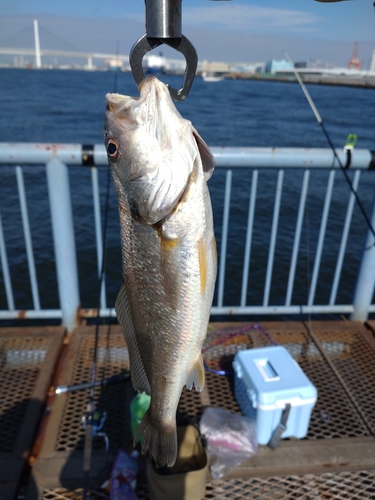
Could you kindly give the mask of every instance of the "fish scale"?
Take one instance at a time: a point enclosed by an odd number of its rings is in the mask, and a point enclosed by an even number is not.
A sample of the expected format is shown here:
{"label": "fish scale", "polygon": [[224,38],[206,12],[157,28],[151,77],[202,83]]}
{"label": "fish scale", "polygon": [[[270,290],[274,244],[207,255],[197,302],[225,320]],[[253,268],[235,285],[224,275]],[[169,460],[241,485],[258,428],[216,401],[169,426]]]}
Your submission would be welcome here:
{"label": "fish scale", "polygon": [[142,452],[150,454],[158,467],[174,465],[177,455],[176,412],[183,386],[202,390],[204,383],[204,370],[201,349],[207,330],[214,290],[217,267],[211,203],[207,183],[214,169],[213,157],[207,146],[189,121],[182,118],[171,100],[168,88],[154,76],[145,80],[140,88],[140,98],[134,98],[117,94],[108,94],[105,127],[105,143],[118,199],[121,231],[123,283],[116,304],[116,311],[128,346],[133,387],[140,392],[146,391],[151,397],[149,409],[143,418],[135,436],[135,443],[143,433]]}

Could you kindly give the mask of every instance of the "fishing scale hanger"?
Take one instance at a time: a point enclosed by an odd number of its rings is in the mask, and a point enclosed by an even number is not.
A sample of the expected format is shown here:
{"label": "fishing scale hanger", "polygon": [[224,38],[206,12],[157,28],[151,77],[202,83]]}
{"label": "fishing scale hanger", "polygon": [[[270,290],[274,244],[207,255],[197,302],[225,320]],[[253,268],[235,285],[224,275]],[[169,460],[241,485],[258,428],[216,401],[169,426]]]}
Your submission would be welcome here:
{"label": "fishing scale hanger", "polygon": [[182,34],[181,27],[181,4],[182,0],[145,0],[146,33],[135,43],[130,52],[129,60],[133,75],[138,88],[145,78],[142,63],[143,57],[151,50],[163,44],[168,45],[183,54],[186,60],[186,66],[183,84],[179,91],[168,85],[171,97],[178,101],[183,101],[187,96],[189,92],[195,76],[198,60],[196,50],[189,40]]}

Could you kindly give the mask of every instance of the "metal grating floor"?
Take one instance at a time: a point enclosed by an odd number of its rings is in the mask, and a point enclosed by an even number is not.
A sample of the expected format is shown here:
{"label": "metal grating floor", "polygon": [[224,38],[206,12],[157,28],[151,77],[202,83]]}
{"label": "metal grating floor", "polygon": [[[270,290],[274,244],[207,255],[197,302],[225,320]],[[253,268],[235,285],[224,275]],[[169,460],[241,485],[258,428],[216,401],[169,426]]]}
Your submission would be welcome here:
{"label": "metal grating floor", "polygon": [[[340,500],[371,499],[375,498],[375,470],[367,471],[332,473],[327,473],[319,475],[307,474],[303,476],[294,475],[282,477],[270,477],[266,479],[257,478],[243,479],[217,480],[207,482],[205,500],[238,500],[248,498],[255,500],[288,500],[292,499],[309,500]],[[82,488],[71,491],[64,489],[45,489],[40,500],[82,500]],[[90,490],[88,500],[109,500],[109,494],[102,490]],[[148,500],[147,488],[137,488],[137,496],[139,500]]]}
{"label": "metal grating floor", "polygon": [[313,330],[314,337],[325,353],[331,360],[333,365],[341,377],[342,384],[346,387],[348,392],[352,395],[356,407],[362,416],[366,423],[370,432],[375,435],[375,351],[369,348],[369,344],[364,339],[359,332],[352,329],[347,331],[341,331],[339,334],[326,328],[318,327]]}
{"label": "metal grating floor", "polygon": [[0,427],[0,453],[12,452],[15,446],[20,427],[24,418],[27,407],[48,349],[51,338],[36,337],[32,338],[7,338],[0,338],[0,368],[1,388],[0,411],[1,426]]}
{"label": "metal grating floor", "polygon": [[[104,430],[107,432],[110,442],[120,447],[128,447],[131,439],[129,413],[129,404],[135,394],[130,382],[114,384],[103,388],[98,387],[95,391],[95,403],[98,410],[108,412]],[[81,422],[81,418],[85,411],[89,398],[90,389],[67,393],[63,414],[59,426],[55,447],[56,451],[82,450],[84,445],[84,432]],[[128,353],[122,333],[117,329],[113,332],[103,327],[99,340],[97,364],[97,379],[106,378],[120,374],[129,369],[129,360]],[[77,346],[74,367],[69,384],[77,384],[91,379],[91,364],[93,357],[94,339],[90,328],[89,335],[81,335]],[[94,449],[104,449],[105,444],[103,439],[99,437],[94,440]]]}
{"label": "metal grating floor", "polygon": [[[375,343],[372,335],[359,323],[346,322],[286,323],[262,323],[265,332],[248,324],[230,323],[210,324],[204,356],[209,367],[229,370],[234,354],[240,349],[270,345],[272,341],[285,346],[297,361],[318,390],[318,401],[313,411],[307,436],[304,440],[285,439],[277,450],[261,447],[256,457],[230,473],[225,481],[208,481],[206,498],[215,499],[255,498],[260,499],[314,498],[325,499],[375,498],[375,445],[374,434],[375,390]],[[38,499],[82,499],[81,480],[83,433],[80,421],[88,400],[88,390],[54,397],[41,451],[34,465],[34,480],[38,484],[40,493]],[[130,449],[129,406],[134,392],[129,381],[96,389],[96,400],[99,408],[107,410],[108,416],[103,430],[108,433],[111,443],[126,449]],[[182,418],[199,419],[206,404],[221,407],[236,413],[241,413],[233,394],[233,377],[206,373],[206,389],[201,393],[183,390],[177,414]],[[83,382],[90,379],[94,327],[84,327],[74,332],[58,382],[63,385]],[[109,335],[105,326],[100,331],[98,377],[116,375],[128,367],[127,349],[119,328],[115,325]],[[103,475],[103,461],[113,459],[104,450],[104,441],[97,437],[94,442],[98,470]],[[140,481],[137,491],[139,499],[148,499],[147,483]],[[107,499],[109,495],[98,489],[93,489],[89,499]]]}
{"label": "metal grating floor", "polygon": [[53,372],[63,340],[64,329],[59,327],[51,328],[46,327],[26,328],[10,328],[0,328],[0,475],[0,496],[1,500],[13,499],[25,462],[30,455],[34,437],[51,381]]}
{"label": "metal grating floor", "polygon": [[[271,345],[270,337],[275,343],[285,346],[318,390],[318,401],[312,412],[307,439],[314,439],[369,436],[369,419],[362,419],[353,401],[354,397],[359,400],[362,393],[369,415],[375,416],[375,386],[370,396],[364,387],[369,380],[367,387],[372,388],[375,384],[375,353],[357,331],[345,331],[342,324],[340,332],[329,332],[329,327],[335,327],[331,323],[327,324],[328,331],[318,331],[315,335],[324,339],[322,345],[327,355],[343,376],[349,379],[353,389],[351,399],[334,371],[305,326],[301,323],[293,324],[271,323],[264,326],[270,338],[264,335],[261,330],[252,328],[234,336],[230,336],[237,331],[245,330],[231,324],[214,328],[212,324],[205,345],[214,344],[222,338],[228,337],[227,341],[206,351],[206,363],[214,369],[216,359],[224,359],[220,366],[226,368],[230,367],[234,354],[241,349]],[[231,377],[222,377],[208,373],[206,378],[211,404],[225,408],[235,413],[241,413],[233,394]],[[352,370],[355,364],[356,371]]]}

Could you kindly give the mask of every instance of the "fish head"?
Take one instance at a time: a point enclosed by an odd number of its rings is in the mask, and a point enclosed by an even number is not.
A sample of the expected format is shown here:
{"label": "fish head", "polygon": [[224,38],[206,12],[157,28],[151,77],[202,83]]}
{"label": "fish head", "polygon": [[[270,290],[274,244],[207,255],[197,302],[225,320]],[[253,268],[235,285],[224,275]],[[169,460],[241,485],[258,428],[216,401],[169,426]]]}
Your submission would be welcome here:
{"label": "fish head", "polygon": [[181,117],[174,105],[167,86],[156,78],[151,76],[144,80],[140,86],[140,97],[136,98],[117,94],[106,94],[107,106],[105,125],[105,144],[117,191],[122,190],[127,196],[138,217],[151,224],[158,222],[174,209],[187,185],[197,159],[201,157],[197,141],[197,134],[189,121]]}
{"label": "fish head", "polygon": [[153,121],[151,117],[147,117],[147,111],[150,107],[145,96],[138,98],[113,93],[106,95],[107,105],[104,132],[108,159],[114,173],[123,185],[135,181],[147,180],[157,168],[160,157],[160,152],[157,143],[151,134],[144,127],[145,123],[149,124]]}

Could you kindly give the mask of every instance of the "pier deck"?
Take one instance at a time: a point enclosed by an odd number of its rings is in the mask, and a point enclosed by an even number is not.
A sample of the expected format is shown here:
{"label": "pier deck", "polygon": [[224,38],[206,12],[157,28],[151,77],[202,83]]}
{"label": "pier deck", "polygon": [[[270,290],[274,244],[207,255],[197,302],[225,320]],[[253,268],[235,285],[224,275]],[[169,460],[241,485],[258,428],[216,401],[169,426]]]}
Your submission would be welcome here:
{"label": "pier deck", "polygon": [[[318,390],[318,400],[313,410],[307,437],[301,440],[285,439],[275,451],[260,445],[257,456],[236,468],[225,479],[217,480],[207,477],[205,499],[287,499],[292,498],[313,499],[369,499],[375,497],[375,322],[360,323],[347,321],[293,322],[259,322],[268,335],[253,327],[253,323],[210,323],[206,345],[215,345],[207,352],[207,362],[213,366],[217,359],[229,366],[235,352],[240,349],[270,345],[271,340],[287,348]],[[18,490],[18,497],[30,500],[77,500],[82,498],[84,431],[80,422],[89,398],[89,389],[56,395],[52,389],[58,385],[69,385],[89,381],[94,344],[95,326],[83,326],[76,329],[68,340],[61,327],[0,328],[0,388],[2,396],[0,404],[0,499],[13,500]],[[101,436],[94,437],[89,500],[109,499],[109,494],[99,488],[109,476],[117,447],[129,451],[131,444],[129,405],[134,393],[130,380],[95,388],[97,409],[108,412],[104,428],[109,437],[110,451],[106,452],[104,440]],[[207,373],[205,390],[201,393],[183,391],[178,410],[178,417],[198,421],[205,406],[210,405],[227,409],[240,415],[240,410],[234,397],[231,377]],[[128,353],[119,325],[100,326],[98,357],[98,378],[121,374],[128,368]],[[138,480],[137,495],[140,500],[148,498],[147,482],[142,474]]]}

